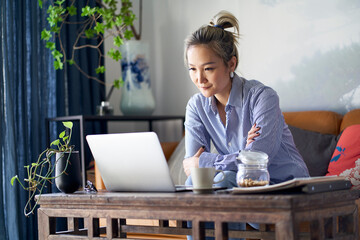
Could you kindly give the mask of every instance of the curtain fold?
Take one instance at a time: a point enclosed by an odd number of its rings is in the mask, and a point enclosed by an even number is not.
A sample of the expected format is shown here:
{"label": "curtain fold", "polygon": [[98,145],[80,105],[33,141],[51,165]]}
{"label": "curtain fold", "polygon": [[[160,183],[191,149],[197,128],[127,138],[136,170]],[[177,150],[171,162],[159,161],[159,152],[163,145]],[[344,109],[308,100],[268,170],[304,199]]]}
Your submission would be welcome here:
{"label": "curtain fold", "polygon": [[36,159],[40,151],[46,147],[45,130],[44,126],[46,117],[55,117],[56,113],[55,71],[52,66],[52,55],[45,47],[44,43],[40,38],[41,29],[45,27],[45,10],[39,9],[37,1],[29,0],[2,0],[0,4],[1,14],[0,24],[1,32],[1,88],[0,92],[1,102],[0,116],[1,122],[1,146],[0,150],[1,156],[0,168],[1,172],[1,183],[0,192],[1,196],[0,223],[1,239],[37,239],[37,219],[35,214],[27,218],[23,214],[23,208],[27,200],[27,193],[16,184],[12,187],[10,183],[11,176],[18,175],[20,179],[24,179],[25,175],[24,165],[28,165]]}
{"label": "curtain fold", "polygon": [[[56,71],[57,85],[57,106],[58,116],[79,115],[96,115],[96,106],[105,100],[105,85],[88,78],[84,75],[73,65],[64,64],[65,71]],[[104,74],[96,74],[95,70],[98,66],[99,62],[99,57],[98,50],[93,48],[83,48],[75,52],[75,60],[84,72],[91,76],[95,76],[104,82]],[[73,45],[77,37],[76,33],[80,32],[79,25],[75,24],[68,24],[63,27],[61,35],[61,39],[65,49],[67,56],[71,56]],[[76,1],[75,5],[78,10],[78,14],[70,17],[70,22],[81,22],[85,20],[81,15],[81,10],[87,3],[93,6],[97,5],[95,1],[81,1]],[[106,132],[106,124],[102,124],[95,122],[87,122],[85,129],[85,133],[102,133]],[[78,42],[77,46],[92,45],[98,45],[101,39],[97,38],[93,39],[81,38]],[[75,150],[80,150],[80,140],[78,134],[73,134],[72,141],[75,146]],[[89,148],[86,146],[85,150],[86,168],[92,158]],[[78,126],[75,122],[74,128],[74,132],[78,132]],[[104,65],[104,59],[100,58],[101,64]],[[103,45],[98,49],[103,53]],[[70,4],[70,1],[66,1],[64,4]]]}
{"label": "curtain fold", "polygon": [[[63,71],[54,71],[52,53],[45,47],[45,43],[41,38],[41,30],[47,26],[46,17],[47,5],[52,1],[44,1],[43,9],[39,8],[37,0],[0,0],[0,29],[1,33],[0,46],[1,59],[0,78],[0,167],[1,174],[0,191],[0,240],[37,239],[37,213],[28,217],[24,216],[23,209],[27,200],[27,193],[17,184],[11,186],[10,181],[12,176],[18,175],[21,180],[26,176],[24,167],[37,159],[39,153],[46,148],[45,118],[61,116],[68,114],[94,114],[97,106],[105,95],[105,88],[91,80],[77,74],[75,70],[71,69],[65,75]],[[90,68],[94,68],[93,54],[81,55],[81,63]],[[69,38],[74,35],[70,32],[63,37]],[[71,103],[66,111],[66,102]],[[78,1],[81,5],[84,1]]]}

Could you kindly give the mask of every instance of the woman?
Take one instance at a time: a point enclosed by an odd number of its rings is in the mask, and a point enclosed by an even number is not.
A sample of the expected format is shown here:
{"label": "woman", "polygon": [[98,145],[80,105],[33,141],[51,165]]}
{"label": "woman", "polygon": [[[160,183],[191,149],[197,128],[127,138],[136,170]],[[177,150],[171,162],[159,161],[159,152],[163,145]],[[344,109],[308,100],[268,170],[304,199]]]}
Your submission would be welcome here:
{"label": "woman", "polygon": [[[236,180],[237,166],[236,158],[240,150],[255,150],[267,153],[269,157],[268,169],[270,174],[270,183],[276,183],[297,177],[305,177],[309,176],[308,170],[301,156],[295,146],[290,130],[285,122],[279,106],[279,98],[274,90],[255,80],[249,81],[236,75],[235,71],[238,65],[238,53],[236,45],[239,34],[239,28],[237,20],[230,12],[222,11],[213,18],[210,24],[199,28],[186,39],[185,46],[185,63],[189,70],[190,78],[200,91],[189,100],[186,110],[185,133],[185,142],[186,154],[183,163],[184,170],[187,176],[186,185],[192,185],[190,171],[191,167],[214,167],[225,172],[226,180],[220,183],[220,186],[230,188],[237,186]],[[228,229],[245,230],[245,223],[230,223]],[[218,153],[210,153],[210,147],[212,141]],[[213,223],[206,223],[205,228],[213,228]],[[223,175],[216,175],[214,180],[219,180]],[[228,28],[234,28],[234,33],[227,31]],[[250,224],[256,228],[257,224]]]}
{"label": "woman", "polygon": [[[279,106],[279,99],[277,93],[272,89],[255,80],[246,80],[235,73],[238,63],[237,40],[239,36],[239,28],[237,20],[230,12],[222,11],[213,18],[209,25],[202,26],[187,38],[185,44],[185,62],[189,69],[190,78],[200,91],[189,100],[186,110],[185,133],[185,142],[186,154],[183,163],[184,171],[188,177],[186,184],[191,184],[190,167],[213,167],[225,171],[228,180],[221,184],[229,188],[237,186],[235,179],[237,170],[236,158],[240,150],[255,150],[265,152],[269,157],[268,169],[271,183],[276,183],[297,177],[305,177],[309,176],[308,170],[301,156],[295,146],[290,130],[285,122]],[[218,153],[210,153],[210,143],[212,141]],[[234,33],[227,31],[228,28],[234,28]]]}

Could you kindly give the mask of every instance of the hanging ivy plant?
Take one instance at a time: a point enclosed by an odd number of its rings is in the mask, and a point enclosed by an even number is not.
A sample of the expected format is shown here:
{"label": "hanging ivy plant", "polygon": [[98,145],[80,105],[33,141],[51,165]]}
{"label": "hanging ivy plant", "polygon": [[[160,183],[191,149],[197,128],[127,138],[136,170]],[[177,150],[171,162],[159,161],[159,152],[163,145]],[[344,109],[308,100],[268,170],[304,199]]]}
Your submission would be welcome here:
{"label": "hanging ivy plant", "polygon": [[[103,59],[106,55],[118,62],[122,57],[119,48],[126,40],[130,40],[134,36],[139,40],[141,32],[137,33],[133,25],[134,20],[136,19],[135,15],[132,11],[132,2],[129,0],[121,0],[121,8],[118,10],[118,0],[87,0],[85,6],[80,9],[76,8],[76,0],[59,0],[52,1],[47,10],[48,15],[47,20],[50,25],[41,31],[41,39],[46,40],[46,47],[51,50],[54,60],[54,66],[55,70],[64,69],[64,64],[74,65],[84,76],[104,84],[104,82],[97,77],[91,75],[83,70],[76,61],[75,57],[75,53],[80,50],[86,48],[96,49],[99,55],[99,59],[98,64],[95,70],[96,74],[104,73],[106,70]],[[78,29],[76,39],[72,44],[71,49],[71,55],[67,56],[61,37],[63,27],[68,24],[76,25]],[[112,48],[105,54],[99,49],[109,37],[113,39],[113,45],[118,48]],[[97,44],[79,44],[79,40],[83,38],[90,39],[98,39]],[[113,81],[113,87],[119,88],[123,81],[121,77]],[[80,14],[81,18],[80,22],[71,21],[71,17]],[[44,0],[38,0],[39,6],[42,9]]]}

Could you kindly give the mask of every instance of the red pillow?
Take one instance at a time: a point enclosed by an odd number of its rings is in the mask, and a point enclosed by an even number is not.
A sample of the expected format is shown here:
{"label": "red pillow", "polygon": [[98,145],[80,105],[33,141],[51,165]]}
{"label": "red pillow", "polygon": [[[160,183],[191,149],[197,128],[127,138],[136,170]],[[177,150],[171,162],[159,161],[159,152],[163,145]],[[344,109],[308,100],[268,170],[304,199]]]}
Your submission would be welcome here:
{"label": "red pillow", "polygon": [[360,124],[356,124],[358,125],[353,125],[346,128],[341,135],[331,159],[328,168],[328,173],[325,175],[339,175],[345,171],[351,169],[355,167],[355,161],[360,158]]}

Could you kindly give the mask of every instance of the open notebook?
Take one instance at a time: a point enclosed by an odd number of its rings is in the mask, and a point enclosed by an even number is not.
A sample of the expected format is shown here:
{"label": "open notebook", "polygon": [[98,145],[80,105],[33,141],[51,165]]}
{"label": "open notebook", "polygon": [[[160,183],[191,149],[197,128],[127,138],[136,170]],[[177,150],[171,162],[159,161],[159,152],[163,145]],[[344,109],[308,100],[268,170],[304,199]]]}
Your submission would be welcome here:
{"label": "open notebook", "polygon": [[345,177],[331,176],[327,176],[323,177],[296,178],[277,184],[260,187],[238,187],[231,189],[232,194],[253,193],[261,193],[278,191],[285,190],[294,190],[307,193],[312,193],[332,191],[339,190],[348,189],[352,186],[351,182],[345,179]]}

